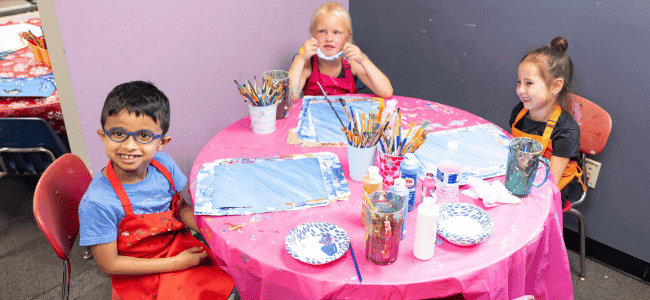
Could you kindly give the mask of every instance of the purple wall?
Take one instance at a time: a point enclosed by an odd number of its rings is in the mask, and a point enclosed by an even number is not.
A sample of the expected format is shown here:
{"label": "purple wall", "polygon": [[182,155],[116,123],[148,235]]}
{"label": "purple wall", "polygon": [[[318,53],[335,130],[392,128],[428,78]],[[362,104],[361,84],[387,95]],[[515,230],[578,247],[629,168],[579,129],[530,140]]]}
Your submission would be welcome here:
{"label": "purple wall", "polygon": [[[54,0],[62,40],[91,169],[94,175],[108,163],[103,145],[95,131],[100,128],[100,112],[106,96],[115,85],[133,80],[150,80],[171,99],[171,125],[168,134],[173,140],[163,151],[171,155],[188,178],[194,160],[204,145],[218,132],[233,122],[247,115],[247,108],[232,79],[242,82],[271,69],[289,69],[291,59],[305,40],[309,38],[308,30],[311,14],[324,1],[188,1],[179,6],[179,1],[130,1],[125,0],[103,1],[74,1]],[[346,8],[349,1],[340,1]]]}

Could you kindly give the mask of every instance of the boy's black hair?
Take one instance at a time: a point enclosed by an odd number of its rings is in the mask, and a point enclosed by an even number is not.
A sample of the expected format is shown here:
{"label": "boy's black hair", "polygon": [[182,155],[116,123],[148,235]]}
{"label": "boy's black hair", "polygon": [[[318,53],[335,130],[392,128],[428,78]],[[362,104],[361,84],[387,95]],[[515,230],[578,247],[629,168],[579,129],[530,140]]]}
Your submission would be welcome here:
{"label": "boy's black hair", "polygon": [[119,114],[122,110],[126,110],[130,113],[135,113],[136,116],[145,115],[151,117],[155,122],[159,122],[164,134],[168,132],[170,121],[170,112],[169,101],[165,94],[151,83],[142,81],[133,81],[118,85],[109,93],[105,101],[101,114],[101,124],[104,129],[107,117]]}

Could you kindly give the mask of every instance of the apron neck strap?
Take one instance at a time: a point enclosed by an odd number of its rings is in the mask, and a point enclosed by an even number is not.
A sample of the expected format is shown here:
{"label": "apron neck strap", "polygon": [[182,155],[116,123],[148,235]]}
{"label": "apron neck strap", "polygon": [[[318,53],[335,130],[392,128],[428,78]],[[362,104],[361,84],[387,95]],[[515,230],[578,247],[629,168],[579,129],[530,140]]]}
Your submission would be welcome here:
{"label": "apron neck strap", "polygon": [[[133,215],[133,209],[129,199],[127,195],[112,166],[112,161],[109,161],[106,171],[106,175],[108,179],[119,198],[123,206],[125,211],[125,215]],[[177,193],[172,178],[171,174],[166,167],[159,162],[152,159],[151,164],[162,173],[169,182],[175,194]],[[172,208],[175,208],[176,205],[175,201],[172,201]]]}
{"label": "apron neck strap", "polygon": [[121,202],[123,206],[126,216],[134,215],[132,207],[127,195],[112,166],[112,161],[109,161],[106,170],[106,175],[113,188]]}

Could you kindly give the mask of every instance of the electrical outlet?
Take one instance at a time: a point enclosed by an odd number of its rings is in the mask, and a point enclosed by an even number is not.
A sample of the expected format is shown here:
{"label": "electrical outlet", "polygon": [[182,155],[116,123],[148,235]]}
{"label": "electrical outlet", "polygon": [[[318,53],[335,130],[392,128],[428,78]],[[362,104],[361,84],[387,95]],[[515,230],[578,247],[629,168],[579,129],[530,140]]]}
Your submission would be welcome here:
{"label": "electrical outlet", "polygon": [[601,163],[590,159],[589,158],[585,158],[585,168],[584,172],[586,172],[587,178],[587,186],[591,188],[595,188],[596,182],[600,171],[601,165]]}

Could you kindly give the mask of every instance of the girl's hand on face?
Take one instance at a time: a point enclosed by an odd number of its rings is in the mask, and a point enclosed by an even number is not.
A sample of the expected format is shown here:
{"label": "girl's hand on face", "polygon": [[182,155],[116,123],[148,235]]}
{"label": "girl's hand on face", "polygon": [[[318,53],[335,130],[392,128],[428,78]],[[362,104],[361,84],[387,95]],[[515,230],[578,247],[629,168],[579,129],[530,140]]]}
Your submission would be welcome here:
{"label": "girl's hand on face", "polygon": [[347,42],[343,48],[344,54],[344,58],[349,61],[353,60],[357,63],[360,64],[366,59],[366,57],[357,46],[349,43],[348,44]]}
{"label": "girl's hand on face", "polygon": [[202,247],[194,247],[186,250],[180,253],[176,256],[179,262],[179,270],[183,270],[191,268],[197,266],[203,259],[207,258],[208,255],[206,251],[204,251]]}
{"label": "girl's hand on face", "polygon": [[318,48],[318,41],[314,38],[312,37],[306,41],[300,49],[299,51],[299,55],[301,55],[304,60],[308,60],[309,59],[314,55],[315,55]]}

